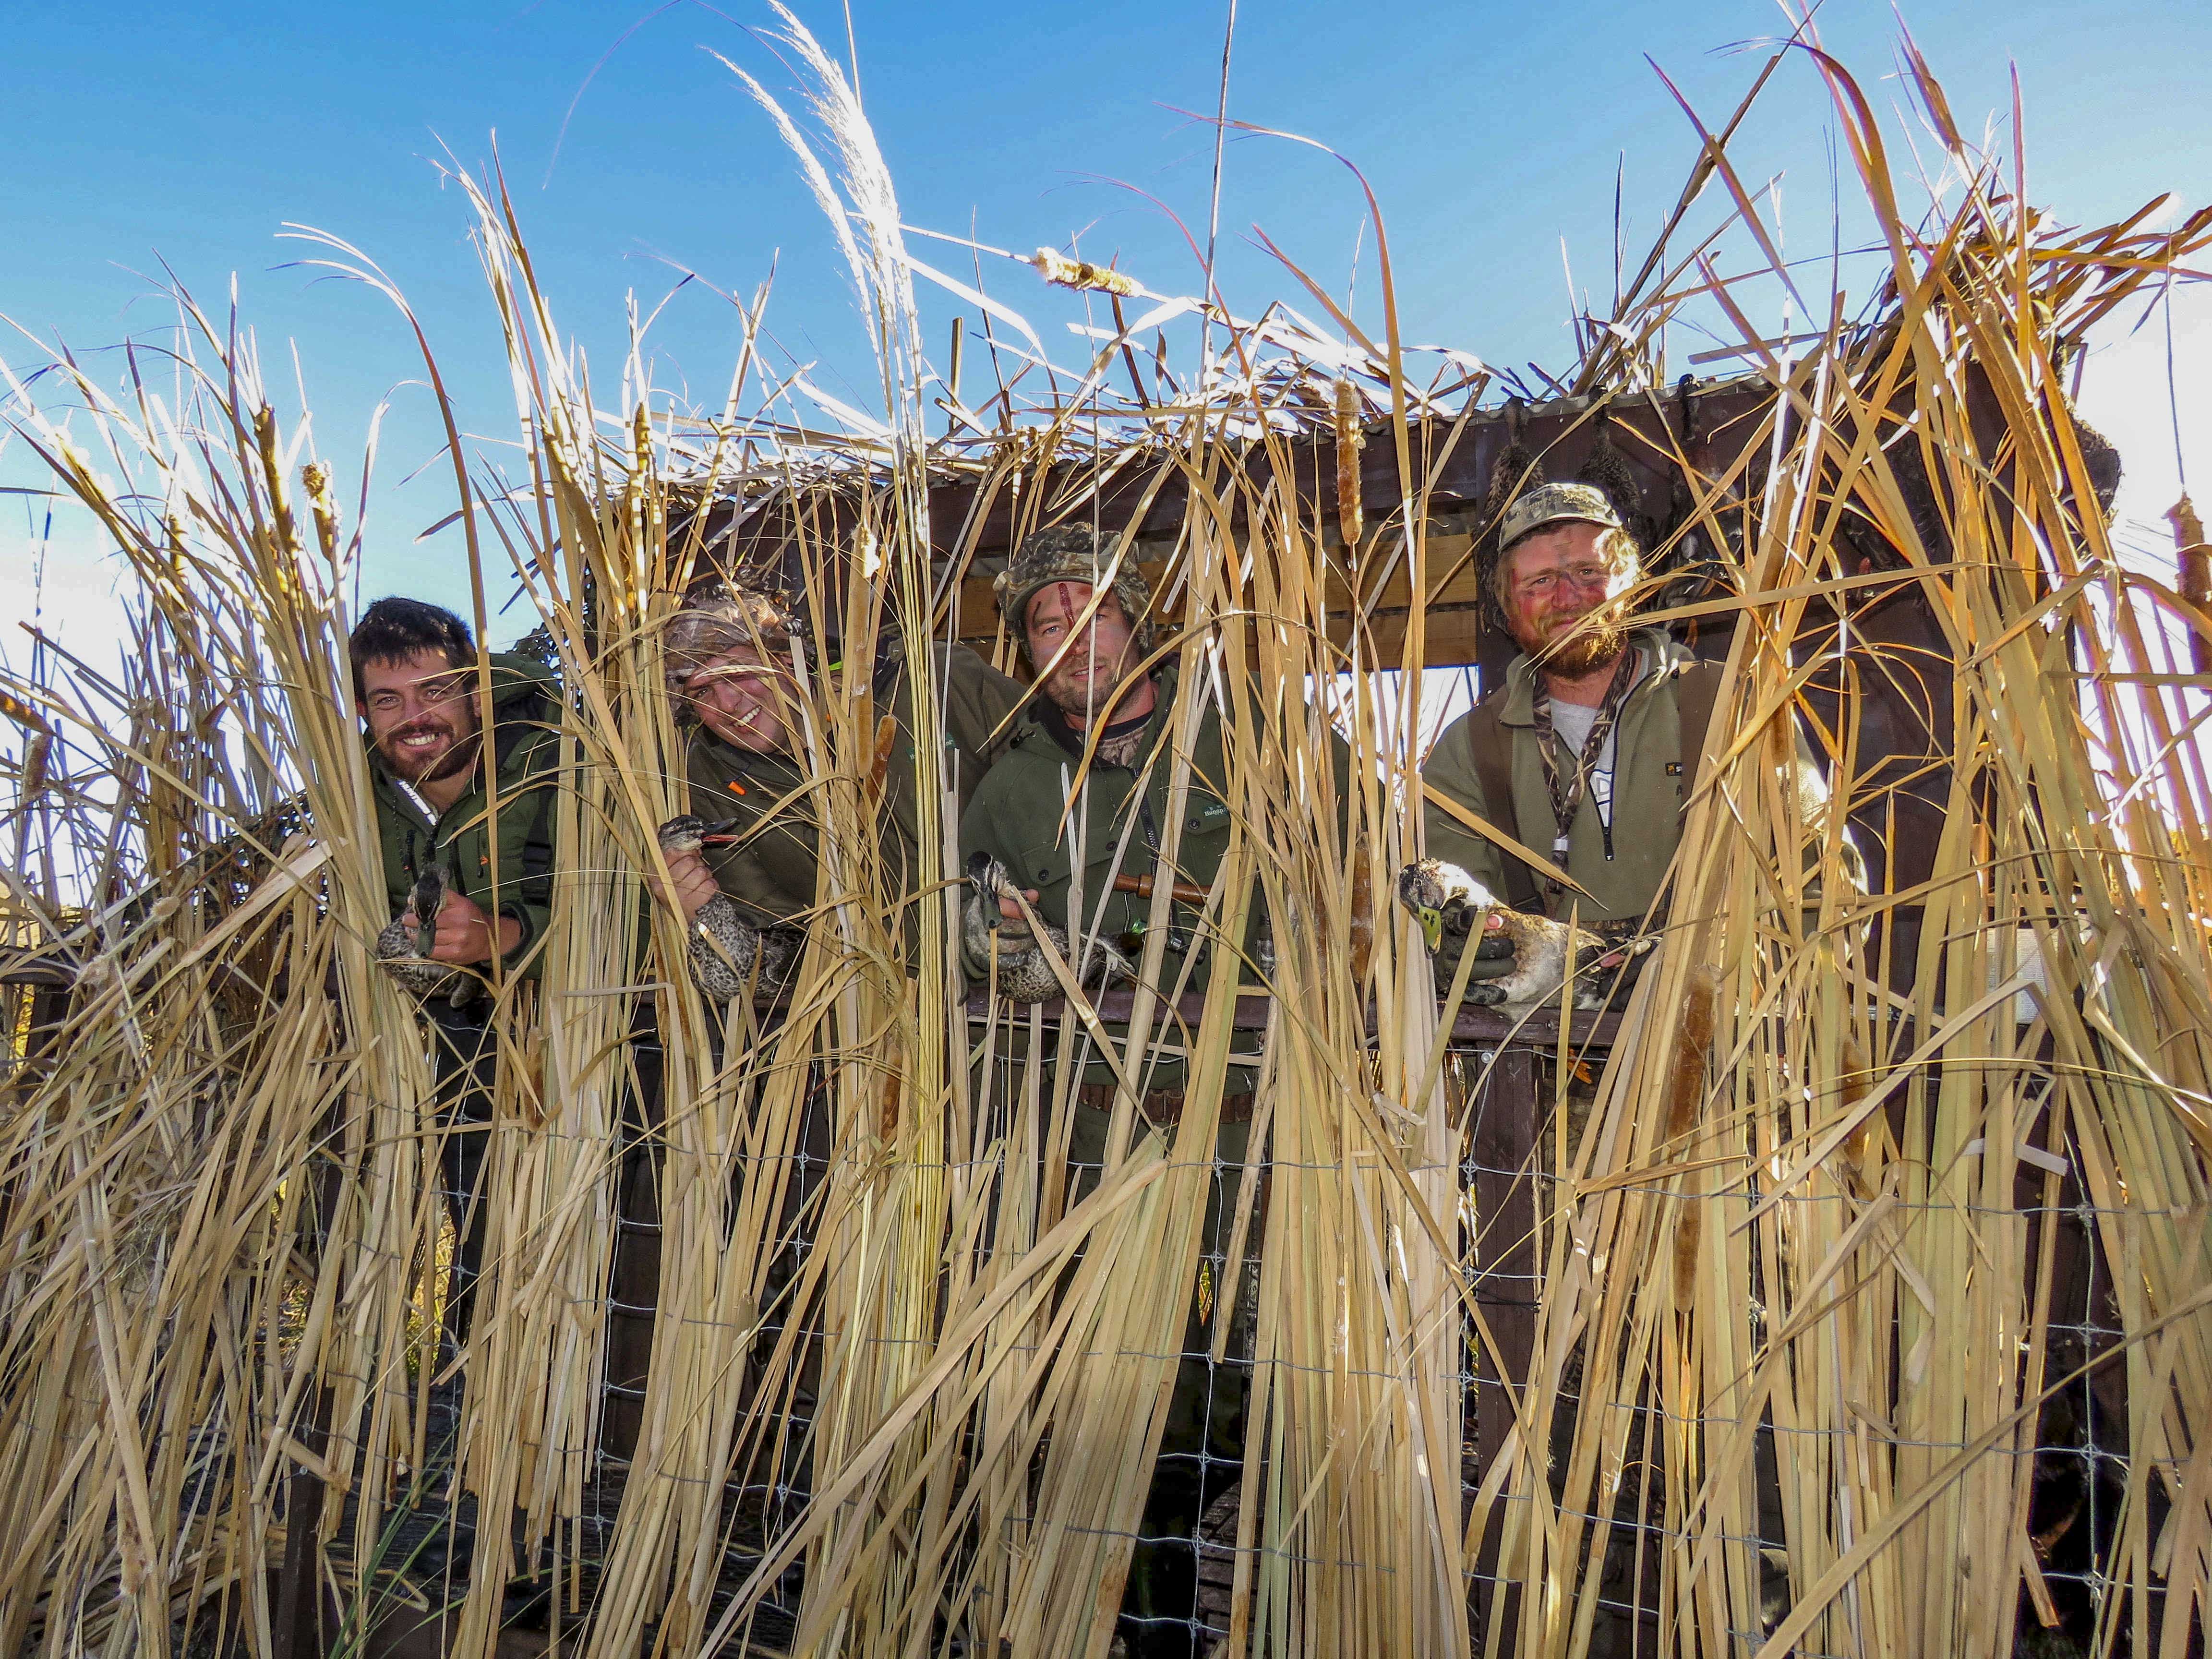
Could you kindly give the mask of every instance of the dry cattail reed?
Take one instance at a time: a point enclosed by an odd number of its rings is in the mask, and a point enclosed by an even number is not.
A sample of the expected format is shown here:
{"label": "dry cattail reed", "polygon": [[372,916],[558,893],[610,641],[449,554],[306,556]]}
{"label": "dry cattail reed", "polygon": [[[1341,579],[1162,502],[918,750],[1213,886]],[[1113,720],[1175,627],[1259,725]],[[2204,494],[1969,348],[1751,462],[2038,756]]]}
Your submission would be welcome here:
{"label": "dry cattail reed", "polygon": [[[387,918],[352,706],[343,599],[359,559],[333,463],[307,451],[247,349],[197,311],[181,394],[55,380],[81,404],[70,431],[19,384],[25,441],[122,550],[140,592],[125,672],[67,663],[0,705],[39,744],[17,793],[81,859],[76,902],[21,878],[9,938],[58,944],[78,970],[57,1038],[30,1054],[27,1002],[0,1133],[0,1642],[10,1653],[279,1647],[272,1574],[301,1563],[343,1611],[347,1641],[389,1632],[392,1608],[445,1607],[453,1651],[495,1650],[513,1581],[550,1591],[550,1640],[592,1654],[1106,1652],[1194,1306],[1215,1364],[1249,1364],[1243,1447],[1220,1548],[1232,1650],[1462,1654],[2014,1651],[2023,1607],[2103,1647],[2180,1655],[2212,1572],[2206,787],[2168,653],[2196,618],[2113,559],[2059,361],[2081,332],[2212,239],[2212,225],[2051,231],[1960,143],[1917,55],[1911,82],[1969,182],[1922,226],[1853,82],[1820,65],[1887,248],[1889,296],[1873,325],[1774,357],[1736,313],[1778,400],[1678,455],[1686,500],[1728,590],[1682,614],[1734,621],[1707,762],[1691,791],[1662,942],[1596,1075],[1587,1129],[1534,1157],[1529,1373],[1487,1393],[1479,1468],[1466,1372],[1499,1304],[1478,1298],[1470,1243],[1500,1218],[1471,1212],[1431,969],[1389,873],[1418,852],[1421,666],[1442,583],[1434,483],[1477,416],[1416,382],[1387,323],[1300,354],[1281,320],[1227,331],[1212,376],[1174,382],[1164,302],[1003,429],[921,428],[923,362],[896,198],[856,99],[836,64],[789,19],[782,38],[811,82],[804,121],[770,104],[833,215],[883,372],[880,429],[826,447],[787,406],[695,419],[646,384],[641,349],[595,389],[551,314],[496,181],[461,180],[522,413],[527,478],[481,477],[456,463],[477,599],[510,580],[559,655],[563,770],[556,917],[535,981],[505,978],[476,1322],[465,1352],[441,1354],[442,1133],[412,1015],[366,945]],[[971,1019],[955,967],[961,867],[939,745],[916,744],[915,834],[927,879],[908,890],[881,839],[889,778],[878,644],[900,639],[915,727],[933,733],[969,566],[1000,507],[1012,533],[1089,514],[1109,487],[1142,479],[1125,549],[1164,595],[1170,734],[1149,763],[1169,801],[1160,861],[1176,862],[1190,806],[1209,793],[1230,819],[1222,877],[1195,902],[1155,881],[1131,1028],[1012,1007]],[[773,550],[817,639],[794,665],[802,798],[820,832],[811,936],[784,1006],[738,1011],[720,1044],[681,965],[680,931],[644,895],[655,825],[681,803],[655,637],[720,513],[788,526]],[[625,1459],[603,1431],[623,1170],[645,1168],[656,1200],[658,1283],[635,1448]],[[1735,289],[1663,246],[1566,383],[1638,395],[1656,380],[1658,325]],[[2116,1413],[2095,1537],[2036,1505],[2046,1401]],[[1824,803],[1790,782],[1807,643],[1841,615],[1859,640]],[[1264,1018],[1240,1010],[1232,971],[1192,1000],[1159,980],[1179,903],[1218,963],[1237,957],[1255,908],[1272,919]],[[1853,700],[1934,674],[1949,751],[1863,755]],[[1943,823],[1907,890],[1862,894],[1839,875],[1846,823],[1872,836],[1931,804]],[[1103,1048],[1124,1078],[1095,1187],[1071,1179],[1070,1105],[1086,1057]],[[477,1515],[473,1564],[418,1583],[392,1540],[465,1492]],[[1255,1072],[1265,1168],[1214,1163],[1222,1083]],[[1849,540],[1876,536],[1917,632],[1878,638]],[[1368,525],[1358,493],[1362,413],[1371,397],[1404,499]],[[1154,1129],[1138,1109],[1164,1054],[1188,1066],[1181,1120]],[[1725,143],[1704,149],[1751,241],[1775,245]],[[1125,297],[1124,277],[1041,252],[1049,279]],[[1072,815],[1052,832],[1092,848],[1127,829]],[[1333,438],[1337,479],[1296,480],[1308,445]],[[1166,394],[1116,392],[1143,347]],[[1218,720],[1221,775],[1201,775],[1199,723]],[[2094,1544],[2094,1598],[2054,1553]],[[1227,1260],[1200,1263],[1211,1193]],[[330,261],[381,283],[356,252],[325,240]]]}

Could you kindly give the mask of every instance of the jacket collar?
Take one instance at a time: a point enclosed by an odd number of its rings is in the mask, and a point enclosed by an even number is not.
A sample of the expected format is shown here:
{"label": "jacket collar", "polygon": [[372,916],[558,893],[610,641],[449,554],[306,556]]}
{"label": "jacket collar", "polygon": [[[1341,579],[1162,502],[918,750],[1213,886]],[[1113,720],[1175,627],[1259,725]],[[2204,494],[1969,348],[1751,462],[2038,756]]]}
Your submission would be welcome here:
{"label": "jacket collar", "polygon": [[802,768],[799,757],[787,751],[761,751],[744,749],[720,738],[701,723],[690,727],[687,742],[694,752],[708,756],[734,770],[746,772],[799,774]]}
{"label": "jacket collar", "polygon": [[[1628,637],[1630,648],[1638,653],[1638,681],[1630,694],[1632,699],[1641,698],[1650,686],[1679,674],[1696,661],[1694,655],[1662,629],[1648,627],[1632,629]],[[1523,726],[1532,726],[1536,669],[1533,659],[1524,653],[1513,658],[1508,666],[1504,696],[1498,716],[1502,725]]]}

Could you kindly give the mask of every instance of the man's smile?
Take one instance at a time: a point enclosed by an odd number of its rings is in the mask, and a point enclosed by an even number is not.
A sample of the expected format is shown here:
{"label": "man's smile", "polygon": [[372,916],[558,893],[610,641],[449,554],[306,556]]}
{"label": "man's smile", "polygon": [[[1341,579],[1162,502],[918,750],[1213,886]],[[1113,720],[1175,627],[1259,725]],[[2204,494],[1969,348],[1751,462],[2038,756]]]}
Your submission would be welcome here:
{"label": "man's smile", "polygon": [[416,754],[427,753],[451,744],[454,739],[451,731],[442,726],[425,725],[395,733],[391,741],[401,752]]}
{"label": "man's smile", "polygon": [[463,756],[463,736],[441,720],[420,719],[386,734],[380,745],[396,771],[418,783],[436,775]]}

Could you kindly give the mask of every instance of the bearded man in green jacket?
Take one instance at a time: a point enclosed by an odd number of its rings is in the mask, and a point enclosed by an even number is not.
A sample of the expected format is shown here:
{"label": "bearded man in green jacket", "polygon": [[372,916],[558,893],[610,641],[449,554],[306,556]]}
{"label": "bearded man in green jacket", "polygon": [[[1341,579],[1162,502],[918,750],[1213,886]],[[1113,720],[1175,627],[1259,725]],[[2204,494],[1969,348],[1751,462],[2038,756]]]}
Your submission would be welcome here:
{"label": "bearded man in green jacket", "polygon": [[[1501,687],[1441,735],[1425,765],[1427,851],[1455,866],[1454,896],[1431,934],[1438,979],[1449,982],[1476,915],[1492,902],[1563,921],[1569,915],[1615,941],[1654,926],[1719,691],[1723,665],[1697,659],[1660,628],[1631,626],[1627,599],[1640,578],[1640,550],[1607,495],[1588,483],[1541,484],[1512,501],[1501,520],[1498,554],[1486,575],[1487,595],[1518,647]],[[1754,1460],[1763,1539],[1782,1540],[1771,1425],[1762,1426]],[[1477,815],[1564,870],[1583,890],[1578,894],[1482,836],[1435,796]],[[1827,787],[1800,726],[1794,781],[1808,830],[1826,816]],[[1633,1583],[1634,1505],[1623,1506],[1605,1571],[1613,1586]],[[1522,965],[1486,932],[1469,970],[1470,981],[1504,977]],[[1821,840],[1815,835],[1804,848],[1808,915],[1820,902]],[[1628,1650],[1635,1631],[1601,1603],[1597,1636]],[[1864,863],[1846,836],[1838,852],[1839,878],[1863,890]],[[1629,954],[1614,993],[1644,959]]]}
{"label": "bearded man in green jacket", "polygon": [[[457,991],[439,990],[421,1005],[430,1030],[445,1133],[441,1160],[458,1240],[447,1322],[457,1342],[466,1339],[484,1233],[484,1218],[475,1201],[491,1115],[496,1044],[489,1029],[487,992],[500,977],[532,971],[550,915],[559,711],[558,689],[545,665],[525,656],[497,653],[480,659],[470,628],[450,611],[420,601],[386,597],[366,609],[349,642],[358,713],[364,723],[388,904],[409,928],[429,933],[428,958],[461,971]],[[434,871],[442,890],[434,917],[415,915],[415,893]],[[483,683],[488,676],[493,720],[488,744],[482,720]]]}
{"label": "bearded man in green jacket", "polygon": [[[1501,687],[1441,734],[1425,766],[1426,850],[1456,870],[1438,939],[1437,977],[1448,981],[1474,918],[1489,903],[1579,923],[1613,940],[1626,939],[1649,926],[1676,850],[1720,682],[1722,665],[1698,659],[1660,628],[1631,626],[1626,599],[1640,577],[1640,550],[1607,494],[1588,483],[1541,484],[1515,499],[1501,519],[1498,553],[1487,574],[1488,596],[1518,647]],[[1565,870],[1582,890],[1577,893],[1494,843],[1450,809],[1454,802]],[[1469,974],[1473,981],[1510,975],[1517,965],[1504,940],[1486,935]],[[1826,804],[1826,784],[1799,730],[1796,787],[1814,815]],[[1855,849],[1844,842],[1846,876],[1863,885]]]}

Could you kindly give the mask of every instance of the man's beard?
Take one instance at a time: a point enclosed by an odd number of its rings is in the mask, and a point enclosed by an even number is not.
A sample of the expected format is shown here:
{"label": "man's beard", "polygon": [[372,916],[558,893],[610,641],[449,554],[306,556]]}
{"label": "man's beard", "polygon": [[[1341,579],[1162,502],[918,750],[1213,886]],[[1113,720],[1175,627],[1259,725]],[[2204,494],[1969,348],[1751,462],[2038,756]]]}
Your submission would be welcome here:
{"label": "man's beard", "polygon": [[1052,676],[1045,689],[1047,696],[1066,715],[1083,722],[1105,715],[1109,702],[1123,687],[1119,675],[1101,671],[1089,676],[1068,673],[1064,668]]}
{"label": "man's beard", "polygon": [[[393,772],[414,786],[442,781],[473,768],[480,747],[477,732],[456,737],[451,728],[436,722],[420,722],[386,734],[379,745]],[[444,732],[453,740],[425,763],[418,763],[397,751],[398,744],[406,738],[430,729]],[[420,768],[410,774],[410,767]]]}
{"label": "man's beard", "polygon": [[1626,648],[1628,625],[1618,611],[1609,605],[1560,623],[1548,641],[1528,652],[1545,672],[1571,678],[1588,675],[1618,661]]}

